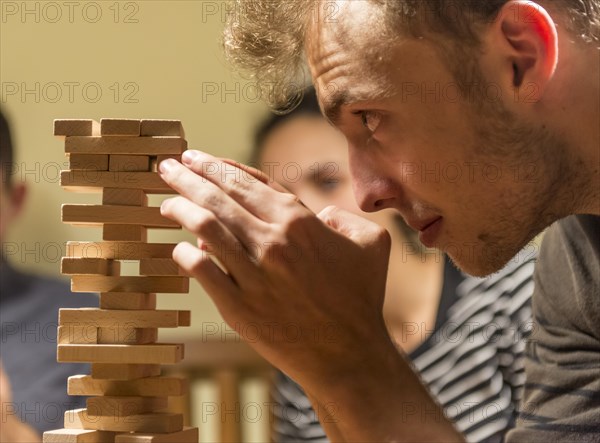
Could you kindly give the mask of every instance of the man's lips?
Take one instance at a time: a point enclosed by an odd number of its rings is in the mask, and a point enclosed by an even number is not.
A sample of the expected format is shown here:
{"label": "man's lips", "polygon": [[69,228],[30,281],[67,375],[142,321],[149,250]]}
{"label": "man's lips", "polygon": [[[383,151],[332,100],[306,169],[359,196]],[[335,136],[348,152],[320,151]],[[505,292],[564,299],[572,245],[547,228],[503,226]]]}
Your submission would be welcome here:
{"label": "man's lips", "polygon": [[419,239],[421,243],[425,246],[429,248],[433,247],[440,233],[443,219],[440,215],[423,220],[413,220],[407,221],[407,224],[414,229],[419,232]]}
{"label": "man's lips", "polygon": [[416,231],[418,231],[422,232],[429,228],[431,225],[443,217],[439,216],[436,216],[425,220],[407,220],[407,224],[413,229]]}

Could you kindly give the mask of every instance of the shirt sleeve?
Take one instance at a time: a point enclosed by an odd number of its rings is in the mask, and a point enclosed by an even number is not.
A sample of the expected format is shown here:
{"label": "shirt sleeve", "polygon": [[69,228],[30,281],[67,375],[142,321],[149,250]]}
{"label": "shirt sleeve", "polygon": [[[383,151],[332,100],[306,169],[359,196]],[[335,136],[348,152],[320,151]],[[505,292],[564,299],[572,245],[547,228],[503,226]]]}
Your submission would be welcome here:
{"label": "shirt sleeve", "polygon": [[561,441],[576,442],[600,442],[600,318],[600,290],[598,281],[600,277],[600,245],[598,217],[570,217],[551,228],[544,239],[535,275],[535,288],[533,300],[534,328],[526,346],[526,380],[522,405],[516,428],[509,433],[507,439],[508,443]]}

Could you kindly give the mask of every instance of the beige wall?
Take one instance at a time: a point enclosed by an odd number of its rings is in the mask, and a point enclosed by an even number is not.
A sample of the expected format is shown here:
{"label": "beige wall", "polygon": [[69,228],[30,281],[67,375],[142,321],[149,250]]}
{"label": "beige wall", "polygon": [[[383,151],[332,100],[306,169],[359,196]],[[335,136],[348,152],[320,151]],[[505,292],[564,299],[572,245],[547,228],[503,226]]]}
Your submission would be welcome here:
{"label": "beige wall", "polygon": [[[100,229],[74,228],[60,223],[60,204],[65,203],[93,203],[99,201],[99,196],[67,193],[61,189],[57,180],[58,169],[65,163],[62,142],[52,137],[52,120],[56,118],[91,118],[114,117],[179,119],[183,121],[190,147],[204,149],[214,154],[244,159],[254,124],[268,111],[257,99],[251,84],[244,83],[230,73],[221,53],[219,39],[225,8],[222,2],[204,1],[64,2],[2,1],[0,80],[2,84],[2,109],[11,119],[17,149],[18,176],[26,177],[31,193],[22,222],[12,231],[5,247],[17,265],[46,274],[57,275],[59,268],[58,252],[68,240],[100,240]],[[203,322],[220,321],[212,304],[194,281],[190,296],[164,295],[159,298],[161,306],[190,307],[193,311],[193,333],[201,330]],[[152,240],[167,242],[187,238],[185,234],[171,231],[152,233]],[[181,329],[177,334],[192,332]]]}

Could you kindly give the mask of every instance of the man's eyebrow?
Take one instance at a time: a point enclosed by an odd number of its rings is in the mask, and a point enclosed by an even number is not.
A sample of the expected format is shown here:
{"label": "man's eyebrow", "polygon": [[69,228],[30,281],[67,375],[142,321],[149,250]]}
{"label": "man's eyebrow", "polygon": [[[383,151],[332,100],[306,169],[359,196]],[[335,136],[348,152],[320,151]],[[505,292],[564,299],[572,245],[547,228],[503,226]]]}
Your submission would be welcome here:
{"label": "man's eyebrow", "polygon": [[322,111],[326,119],[336,127],[339,122],[341,111],[343,106],[363,101],[375,100],[384,98],[388,95],[383,91],[371,91],[367,94],[363,94],[348,90],[335,90],[334,92],[327,95],[322,105]]}
{"label": "man's eyebrow", "polygon": [[323,102],[322,109],[324,115],[327,120],[332,124],[336,126],[339,121],[342,106],[346,105],[352,101],[352,97],[350,95],[347,91],[334,91],[332,94],[328,95],[326,101]]}

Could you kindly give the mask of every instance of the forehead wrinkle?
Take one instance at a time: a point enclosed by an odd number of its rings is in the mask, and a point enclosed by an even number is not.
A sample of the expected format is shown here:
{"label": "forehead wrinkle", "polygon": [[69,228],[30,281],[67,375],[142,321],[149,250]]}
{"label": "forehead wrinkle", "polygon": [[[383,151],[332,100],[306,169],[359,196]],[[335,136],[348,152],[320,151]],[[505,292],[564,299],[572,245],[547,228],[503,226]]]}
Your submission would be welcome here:
{"label": "forehead wrinkle", "polygon": [[[338,19],[330,21],[311,21],[308,26],[305,43],[305,49],[312,72],[315,79],[331,69],[329,65],[357,64],[358,59],[366,57],[372,60],[383,57],[386,53],[386,45],[381,45],[379,41],[380,35],[373,23],[381,22],[381,18],[374,14],[367,0],[338,1]],[[343,58],[347,58],[345,64]],[[341,63],[338,58],[342,59]]]}
{"label": "forehead wrinkle", "polygon": [[[347,82],[348,74],[352,72],[352,60],[346,55],[344,51],[336,47],[336,43],[328,45],[326,41],[315,53],[310,53],[311,70],[314,80],[316,93],[321,110],[330,123],[334,122],[337,118],[339,111],[340,101],[344,101],[344,95],[339,93],[344,90],[343,84]],[[329,104],[333,102],[333,107]]]}
{"label": "forehead wrinkle", "polygon": [[316,90],[319,103],[322,112],[329,122],[335,125],[339,119],[342,107],[359,102],[372,101],[389,97],[391,94],[384,75],[380,74],[357,61],[353,52],[336,49],[334,45],[330,45],[333,49],[326,51],[322,51],[322,56],[311,57],[312,64],[311,68],[315,82]]}
{"label": "forehead wrinkle", "polygon": [[341,2],[339,17],[343,16],[344,20],[328,23],[312,23],[305,42],[306,54],[313,79],[315,84],[321,110],[329,122],[336,126],[344,106],[359,102],[379,100],[393,95],[389,76],[394,75],[386,58],[388,47],[380,41],[380,29],[377,23],[381,24],[382,18],[379,11],[371,6],[368,1],[361,0],[350,2]]}
{"label": "forehead wrinkle", "polygon": [[327,89],[324,90],[325,97],[321,97],[321,89],[316,87],[319,104],[322,112],[329,122],[335,126],[338,124],[343,107],[361,103],[375,102],[387,99],[394,95],[393,90],[385,82],[367,81],[365,83],[353,82],[351,78],[350,80],[345,82],[346,86],[335,87],[331,92]]}

